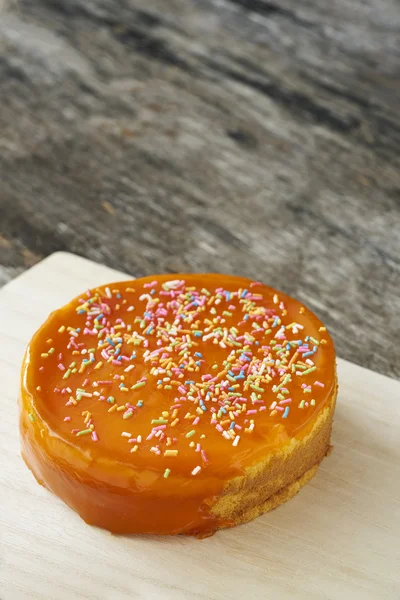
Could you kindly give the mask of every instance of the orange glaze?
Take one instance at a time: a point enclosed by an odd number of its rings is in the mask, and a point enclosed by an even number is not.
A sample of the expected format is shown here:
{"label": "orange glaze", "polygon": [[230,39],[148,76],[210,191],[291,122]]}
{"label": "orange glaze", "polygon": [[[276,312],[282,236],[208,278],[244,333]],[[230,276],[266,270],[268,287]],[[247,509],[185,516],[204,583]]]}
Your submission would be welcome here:
{"label": "orange glaze", "polygon": [[[317,317],[295,300],[268,287],[243,278],[213,274],[155,276],[107,285],[85,294],[50,315],[28,346],[22,371],[21,426],[23,456],[37,479],[75,509],[87,522],[121,533],[185,533],[206,535],[221,526],[209,510],[227,482],[287,442],[307,434],[335,384],[335,356],[333,342]],[[316,349],[315,353],[303,359],[301,352]],[[220,288],[231,293],[231,298],[215,291]],[[290,411],[271,409],[272,402]],[[304,342],[294,361],[299,339]],[[123,359],[112,356],[117,350]],[[153,428],[161,426],[149,439]],[[143,380],[145,385],[131,389]]]}

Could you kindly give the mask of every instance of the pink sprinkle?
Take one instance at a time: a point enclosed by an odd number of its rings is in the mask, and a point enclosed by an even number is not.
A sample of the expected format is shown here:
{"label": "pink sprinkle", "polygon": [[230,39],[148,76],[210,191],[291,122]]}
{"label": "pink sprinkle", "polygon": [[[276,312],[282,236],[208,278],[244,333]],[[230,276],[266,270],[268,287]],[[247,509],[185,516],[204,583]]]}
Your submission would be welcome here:
{"label": "pink sprinkle", "polygon": [[266,406],[263,406],[259,408],[259,411],[263,411],[266,410]]}
{"label": "pink sprinkle", "polygon": [[184,386],[182,385],[181,384],[178,388],[178,391],[182,394],[186,394],[186,390]]}
{"label": "pink sprinkle", "polygon": [[[207,375],[202,375],[202,380],[204,381],[208,381],[212,379],[212,378],[213,377],[209,374],[205,374]],[[216,378],[213,379],[214,381]]]}
{"label": "pink sprinkle", "polygon": [[154,427],[152,431],[154,431],[154,432],[162,430],[166,428],[166,427],[165,423],[164,425],[161,425]]}
{"label": "pink sprinkle", "polygon": [[283,405],[288,404],[292,402],[292,399],[291,398],[287,398],[287,399],[282,400],[278,403],[281,405]]}
{"label": "pink sprinkle", "polygon": [[284,411],[284,408],[278,405],[276,407],[275,405],[275,410],[282,411]]}
{"label": "pink sprinkle", "polygon": [[200,452],[201,450],[201,446],[199,442],[196,447],[196,452]]}
{"label": "pink sprinkle", "polygon": [[250,287],[262,286],[261,285],[263,284],[259,281],[255,281],[250,283]]}
{"label": "pink sprinkle", "polygon": [[80,429],[75,429],[71,430],[72,435],[73,434],[76,434],[79,430]]}
{"label": "pink sprinkle", "polygon": [[69,416],[67,416],[64,418],[64,422],[67,422],[71,421],[71,417]]}
{"label": "pink sprinkle", "polygon": [[315,381],[314,383],[315,385],[323,388],[325,387],[324,384],[318,381]]}
{"label": "pink sprinkle", "polygon": [[240,425],[236,424],[235,425],[235,429],[239,431],[243,429],[242,428]]}
{"label": "pink sprinkle", "polygon": [[256,414],[257,412],[258,411],[253,409],[251,410],[247,410],[246,414],[248,415],[251,414]]}
{"label": "pink sprinkle", "polygon": [[224,431],[223,430],[223,428],[219,423],[216,425],[216,429],[220,432]]}
{"label": "pink sprinkle", "polygon": [[155,432],[152,431],[147,437],[146,440],[150,440],[154,437],[155,433]]}
{"label": "pink sprinkle", "polygon": [[193,425],[197,425],[199,423],[200,419],[200,417],[198,416],[194,419],[193,424]]}
{"label": "pink sprinkle", "polygon": [[91,435],[93,441],[96,442],[98,441],[98,437],[96,432],[94,430]]}
{"label": "pink sprinkle", "polygon": [[43,371],[44,370],[44,366],[41,366],[39,369],[39,371]]}
{"label": "pink sprinkle", "polygon": [[122,366],[122,362],[121,361],[113,360],[111,361],[114,366]]}
{"label": "pink sprinkle", "polygon": [[82,387],[86,387],[84,386],[88,385],[89,381],[90,380],[86,378],[83,382]]}
{"label": "pink sprinkle", "polygon": [[203,461],[207,463],[208,461],[207,455],[206,454],[204,450],[201,450],[201,456],[203,460]]}

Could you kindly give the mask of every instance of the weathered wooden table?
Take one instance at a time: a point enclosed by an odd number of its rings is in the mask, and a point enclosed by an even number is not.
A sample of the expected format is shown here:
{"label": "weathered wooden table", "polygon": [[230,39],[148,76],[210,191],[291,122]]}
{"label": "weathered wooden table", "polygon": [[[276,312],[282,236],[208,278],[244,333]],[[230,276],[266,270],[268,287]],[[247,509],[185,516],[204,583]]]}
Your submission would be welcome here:
{"label": "weathered wooden table", "polygon": [[396,0],[132,0],[18,0],[0,17],[0,278],[3,283],[52,251],[64,248],[136,275],[165,271],[212,271],[233,272],[261,279],[303,300],[327,322],[336,340],[339,355],[389,375],[400,377],[400,174],[399,169],[400,131],[400,11]]}

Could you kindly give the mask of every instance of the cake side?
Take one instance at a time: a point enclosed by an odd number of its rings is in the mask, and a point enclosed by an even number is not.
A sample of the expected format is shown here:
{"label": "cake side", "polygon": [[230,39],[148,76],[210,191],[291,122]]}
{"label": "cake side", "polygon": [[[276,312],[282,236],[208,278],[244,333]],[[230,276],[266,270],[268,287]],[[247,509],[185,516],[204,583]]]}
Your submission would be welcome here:
{"label": "cake side", "polygon": [[266,512],[275,508],[296,494],[316,473],[319,465],[323,459],[329,452],[331,447],[330,442],[338,386],[336,384],[328,403],[316,420],[311,429],[304,437],[293,438],[290,443],[277,451],[265,457],[263,461],[247,469],[246,476],[233,479],[226,486],[223,492],[211,509],[212,513],[220,520],[236,525],[247,522]]}

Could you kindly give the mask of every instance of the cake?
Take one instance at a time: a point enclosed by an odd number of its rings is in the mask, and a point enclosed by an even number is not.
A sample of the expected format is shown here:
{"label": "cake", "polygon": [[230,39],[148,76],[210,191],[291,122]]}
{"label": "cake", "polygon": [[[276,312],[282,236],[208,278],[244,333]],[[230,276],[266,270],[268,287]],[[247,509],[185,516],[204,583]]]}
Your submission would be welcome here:
{"label": "cake", "polygon": [[38,482],[60,497],[88,523],[116,533],[185,534],[205,537],[219,529],[248,522],[291,498],[312,478],[329,449],[337,386],[334,344],[320,320],[300,302],[259,282],[238,277],[214,274],[157,275],[108,285],[89,290],[52,314],[31,339],[23,361],[20,401],[20,425],[22,456]]}

